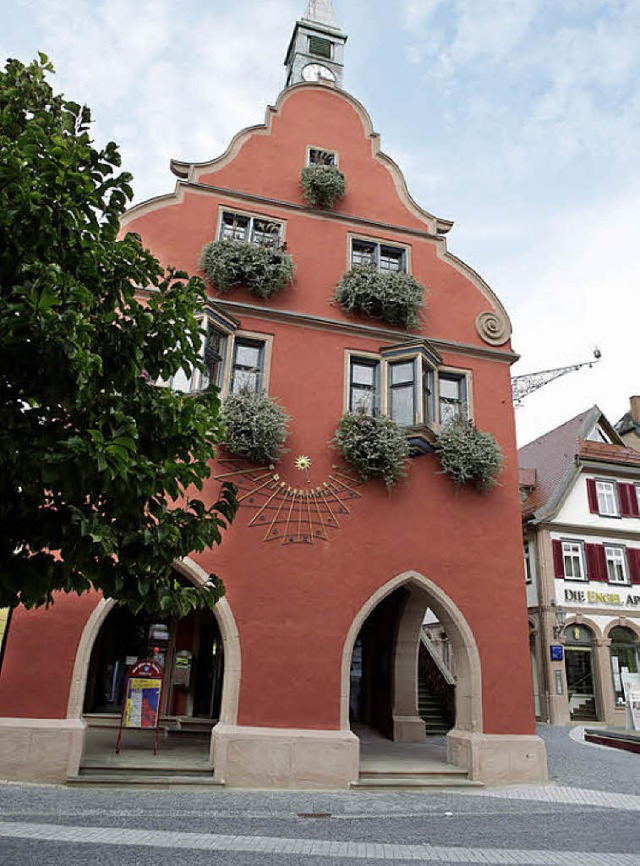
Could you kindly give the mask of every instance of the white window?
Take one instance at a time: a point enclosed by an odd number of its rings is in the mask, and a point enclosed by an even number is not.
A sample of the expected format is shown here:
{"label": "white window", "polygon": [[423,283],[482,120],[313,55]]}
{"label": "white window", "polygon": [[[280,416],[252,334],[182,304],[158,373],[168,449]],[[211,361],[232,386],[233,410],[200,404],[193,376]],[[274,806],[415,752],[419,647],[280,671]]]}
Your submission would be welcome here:
{"label": "white window", "polygon": [[219,239],[236,240],[252,243],[262,246],[280,246],[282,242],[282,224],[264,217],[223,210],[221,215]]}
{"label": "white window", "polygon": [[525,580],[525,584],[531,584],[533,581],[533,553],[530,541],[524,541],[524,558]]}
{"label": "white window", "polygon": [[623,547],[605,545],[605,554],[607,566],[607,575],[610,583],[624,584],[628,583],[626,560],[626,555]]}
{"label": "white window", "polygon": [[618,516],[619,514],[617,491],[615,482],[610,481],[596,480],[596,489],[599,513],[603,515]]}
{"label": "white window", "polygon": [[351,268],[370,267],[385,273],[394,272],[405,272],[407,268],[407,262],[406,249],[389,244],[356,238],[351,238]]}
{"label": "white window", "polygon": [[638,485],[635,485],[635,492],[638,504],[638,509],[640,512],[640,484],[636,484]]}
{"label": "white window", "polygon": [[562,547],[564,566],[565,579],[582,580],[586,579],[583,554],[583,546],[581,542],[563,541]]}

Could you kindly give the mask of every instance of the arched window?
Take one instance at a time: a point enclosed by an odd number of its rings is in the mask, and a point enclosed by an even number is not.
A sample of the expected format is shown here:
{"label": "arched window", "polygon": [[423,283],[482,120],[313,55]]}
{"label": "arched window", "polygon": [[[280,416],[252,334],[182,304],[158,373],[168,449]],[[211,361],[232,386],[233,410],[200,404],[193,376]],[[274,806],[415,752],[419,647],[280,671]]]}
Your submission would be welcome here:
{"label": "arched window", "polygon": [[626,672],[633,673],[638,673],[640,666],[640,642],[632,630],[623,626],[616,626],[608,633],[611,640],[610,652],[616,705],[620,706],[624,704],[624,695],[622,679],[622,674]]}

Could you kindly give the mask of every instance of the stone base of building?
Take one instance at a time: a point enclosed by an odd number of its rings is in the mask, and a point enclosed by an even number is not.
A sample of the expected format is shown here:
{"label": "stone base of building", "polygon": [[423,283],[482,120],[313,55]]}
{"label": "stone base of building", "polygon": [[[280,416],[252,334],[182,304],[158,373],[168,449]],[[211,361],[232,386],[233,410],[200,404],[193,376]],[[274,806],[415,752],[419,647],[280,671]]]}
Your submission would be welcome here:
{"label": "stone base of building", "polygon": [[359,778],[359,739],[350,731],[337,731],[246,727],[218,724],[212,731],[211,755],[215,779],[231,787],[297,789],[346,789]]}
{"label": "stone base of building", "polygon": [[469,779],[487,784],[539,783],[547,781],[547,767],[546,748],[542,739],[535,735],[494,735],[479,733],[474,733],[453,729],[447,736],[447,761],[468,771]]}
{"label": "stone base of building", "polygon": [[68,775],[77,775],[84,743],[85,721],[78,719],[44,719],[0,718],[0,778],[4,780],[41,783],[64,783]]}

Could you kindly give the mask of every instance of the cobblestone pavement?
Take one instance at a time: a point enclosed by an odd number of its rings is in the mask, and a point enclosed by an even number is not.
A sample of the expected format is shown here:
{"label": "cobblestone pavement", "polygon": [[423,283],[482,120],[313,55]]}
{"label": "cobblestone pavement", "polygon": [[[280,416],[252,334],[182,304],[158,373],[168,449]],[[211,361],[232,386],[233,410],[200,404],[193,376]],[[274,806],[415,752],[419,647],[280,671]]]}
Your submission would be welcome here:
{"label": "cobblestone pavement", "polygon": [[0,863],[4,866],[33,864],[52,866],[103,866],[173,866],[177,858],[187,866],[263,866],[374,864],[384,860],[430,864],[530,864],[534,866],[640,866],[640,757],[583,743],[580,728],[540,728],[548,747],[551,784],[494,788],[462,793],[438,791],[428,793],[304,792],[248,792],[205,789],[195,791],[78,789],[0,784]]}

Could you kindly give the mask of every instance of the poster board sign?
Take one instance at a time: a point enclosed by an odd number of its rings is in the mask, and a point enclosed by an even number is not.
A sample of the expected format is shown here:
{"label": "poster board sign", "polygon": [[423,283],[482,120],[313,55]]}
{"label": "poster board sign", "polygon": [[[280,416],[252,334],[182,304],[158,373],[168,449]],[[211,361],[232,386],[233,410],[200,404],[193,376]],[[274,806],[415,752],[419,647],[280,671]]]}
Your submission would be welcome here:
{"label": "poster board sign", "polygon": [[162,667],[154,660],[146,659],[137,662],[131,666],[127,674],[118,739],[116,746],[116,755],[120,752],[123,729],[155,730],[154,756],[157,752],[158,736],[162,690],[164,673]]}
{"label": "poster board sign", "polygon": [[626,706],[626,718],[628,730],[640,730],[640,674],[636,673],[631,673],[627,670],[623,668],[621,671],[621,678],[624,691]]}

